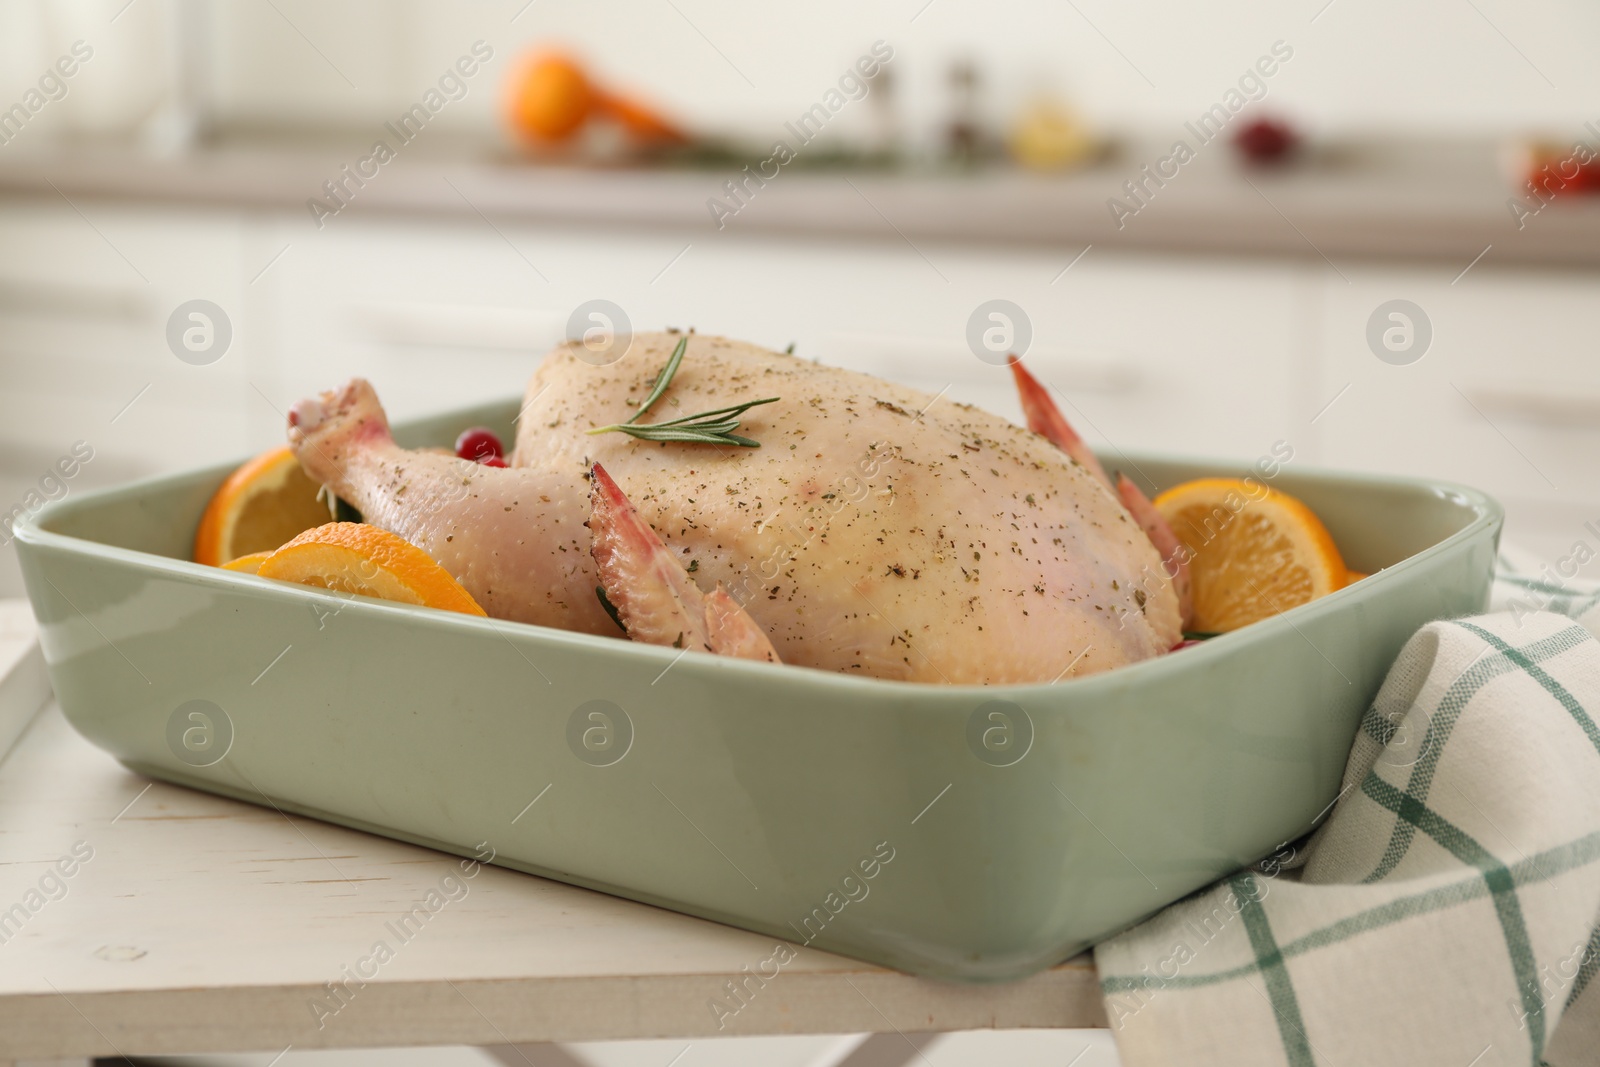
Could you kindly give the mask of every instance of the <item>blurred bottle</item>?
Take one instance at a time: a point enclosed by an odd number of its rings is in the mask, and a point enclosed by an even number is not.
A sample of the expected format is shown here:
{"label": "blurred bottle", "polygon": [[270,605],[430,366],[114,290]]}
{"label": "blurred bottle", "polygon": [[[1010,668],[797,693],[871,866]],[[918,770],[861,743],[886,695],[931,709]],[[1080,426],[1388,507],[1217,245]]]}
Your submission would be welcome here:
{"label": "blurred bottle", "polygon": [[143,140],[147,148],[158,154],[176,154],[192,149],[207,134],[210,121],[211,88],[209,81],[208,55],[216,42],[210,0],[168,0],[165,4],[168,54],[166,93],[157,109],[144,123]]}
{"label": "blurred bottle", "polygon": [[1018,115],[1010,131],[1008,146],[1011,155],[1016,162],[1027,168],[1044,171],[1064,170],[1078,166],[1090,160],[1096,154],[1097,142],[1088,127],[1068,105],[1054,96],[1041,92],[1033,96]]}
{"label": "blurred bottle", "polygon": [[885,159],[898,158],[902,148],[902,140],[895,95],[895,77],[888,67],[880,66],[867,80],[869,105],[871,116],[871,130],[868,150],[871,155]]}
{"label": "blurred bottle", "polygon": [[950,94],[950,105],[944,133],[944,153],[946,160],[959,166],[972,166],[980,160],[984,152],[983,133],[979,116],[979,76],[975,65],[968,59],[954,61],[948,69],[947,83]]}

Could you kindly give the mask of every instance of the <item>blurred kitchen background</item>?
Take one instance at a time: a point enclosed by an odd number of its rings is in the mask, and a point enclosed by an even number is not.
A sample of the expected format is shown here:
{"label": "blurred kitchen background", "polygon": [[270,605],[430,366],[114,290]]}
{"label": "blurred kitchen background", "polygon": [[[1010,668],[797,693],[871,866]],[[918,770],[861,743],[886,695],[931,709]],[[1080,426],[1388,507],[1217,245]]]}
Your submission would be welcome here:
{"label": "blurred kitchen background", "polygon": [[[395,417],[518,392],[537,360],[589,301],[610,300],[636,329],[694,326],[880,374],[1017,415],[1007,376],[981,341],[1025,350],[1031,366],[1066,393],[1080,431],[1107,449],[1179,451],[1246,463],[1286,440],[1296,463],[1443,476],[1491,490],[1510,507],[1509,538],[1555,560],[1600,520],[1600,362],[1592,358],[1600,260],[1600,64],[1600,7],[1577,0],[1424,0],[1399,7],[1344,0],[1160,2],[913,0],[756,5],[720,0],[6,0],[0,23],[0,504],[8,513],[44,497],[244,455],[282,441],[283,414],[295,399],[357,373],[372,379]],[[69,482],[40,481],[79,440],[94,453]],[[21,594],[13,547],[0,548],[0,596]],[[197,348],[182,349],[194,301],[209,301]]]}
{"label": "blurred kitchen background", "polygon": [[[371,378],[396,418],[520,391],[538,356],[607,300],[637,329],[693,326],[879,374],[1018,416],[1000,354],[1013,347],[1069,397],[1068,417],[1098,446],[1214,456],[1240,468],[1284,440],[1299,464],[1441,476],[1490,490],[1510,508],[1509,539],[1554,562],[1579,541],[1600,546],[1600,368],[1594,336],[1600,301],[1600,81],[1600,6],[1581,0],[1416,0],[1403,6],[1336,0],[1103,1],[821,0],[787,6],[696,0],[6,0],[0,14],[0,511],[160,472],[236,458],[282,442],[284,413],[296,399],[357,374]],[[1113,1062],[1104,1036],[970,1038],[1007,1063]],[[8,530],[0,530],[0,597],[22,594]],[[824,1062],[804,1040],[765,1045],[766,1062]],[[79,441],[93,451],[70,480],[51,473]],[[621,1051],[592,1050],[594,1062],[633,1062]],[[954,1041],[929,1056],[957,1063]]]}

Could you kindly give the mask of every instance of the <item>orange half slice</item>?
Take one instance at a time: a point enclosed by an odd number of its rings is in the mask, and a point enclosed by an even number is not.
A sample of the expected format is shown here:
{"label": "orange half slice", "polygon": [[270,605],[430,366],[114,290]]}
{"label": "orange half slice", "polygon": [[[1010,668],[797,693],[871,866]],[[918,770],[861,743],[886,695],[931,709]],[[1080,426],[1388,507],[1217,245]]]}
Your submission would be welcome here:
{"label": "orange half slice", "polygon": [[303,531],[329,521],[329,505],[318,499],[319,485],[306,475],[292,452],[284,446],[253,458],[230,475],[214,494],[203,515],[196,534],[193,555],[195,562],[216,566],[258,552],[273,550]]}
{"label": "orange half slice", "polygon": [[1255,482],[1226,478],[1209,478],[1183,483],[1158,496],[1154,503],[1189,551],[1194,604],[1193,631],[1229,632],[1343,588],[1349,580],[1346,566],[1329,532],[1315,514],[1298,499]]}
{"label": "orange half slice", "polygon": [[353,594],[481,616],[487,615],[471,595],[441,566],[425,552],[392,533],[367,524],[335,522],[299,534],[260,563],[257,575]]}
{"label": "orange half slice", "polygon": [[239,557],[221,565],[223,569],[252,574],[257,574],[262,563],[273,554],[270,550],[252,553]]}

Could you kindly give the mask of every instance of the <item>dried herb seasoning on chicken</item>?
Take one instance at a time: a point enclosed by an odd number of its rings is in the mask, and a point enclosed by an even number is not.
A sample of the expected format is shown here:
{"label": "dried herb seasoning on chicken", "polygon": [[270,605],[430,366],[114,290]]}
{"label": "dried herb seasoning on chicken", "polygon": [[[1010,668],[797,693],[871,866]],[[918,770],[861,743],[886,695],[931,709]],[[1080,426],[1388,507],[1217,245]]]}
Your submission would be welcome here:
{"label": "dried herb seasoning on chicken", "polygon": [[[365,520],[400,535],[436,559],[491,616],[616,637],[619,621],[633,639],[889,679],[942,683],[1018,684],[1088,674],[1164,653],[1181,639],[1185,578],[1171,528],[1131,484],[1113,484],[1057,411],[1048,394],[1018,364],[1013,367],[1032,431],[986,412],[892,383],[724,338],[667,333],[636,335],[627,357],[604,367],[587,363],[577,343],[557,347],[532,375],[508,468],[488,467],[435,451],[402,450],[392,439],[378,396],[363,379],[293,406],[289,441],[307,472],[358,508]],[[622,425],[648,398],[652,424],[738,411],[739,435],[761,447],[737,447],[707,432],[684,439],[587,432]]]}

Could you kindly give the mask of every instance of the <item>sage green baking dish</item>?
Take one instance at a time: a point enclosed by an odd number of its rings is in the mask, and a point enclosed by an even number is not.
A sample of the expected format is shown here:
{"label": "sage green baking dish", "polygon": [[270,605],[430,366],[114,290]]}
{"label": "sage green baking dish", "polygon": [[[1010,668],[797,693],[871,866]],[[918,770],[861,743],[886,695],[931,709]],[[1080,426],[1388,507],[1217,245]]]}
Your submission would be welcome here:
{"label": "sage green baking dish", "polygon": [[[83,735],[143,774],[466,855],[491,847],[498,863],[925,975],[983,980],[1016,978],[1057,962],[1305,832],[1334,798],[1356,726],[1402,643],[1424,622],[1485,607],[1502,512],[1486,495],[1453,485],[1285,469],[1273,484],[1304,499],[1328,524],[1352,567],[1381,574],[1287,614],[1163,658],[1059,684],[988,688],[893,683],[735,660],[328,593],[189,563],[199,513],[232,464],[61,501],[17,531],[21,562],[60,706]],[[409,445],[448,443],[467,424],[508,430],[517,405],[508,402],[404,425],[396,436]],[[1236,466],[1138,456],[1132,461],[1160,487]]]}

